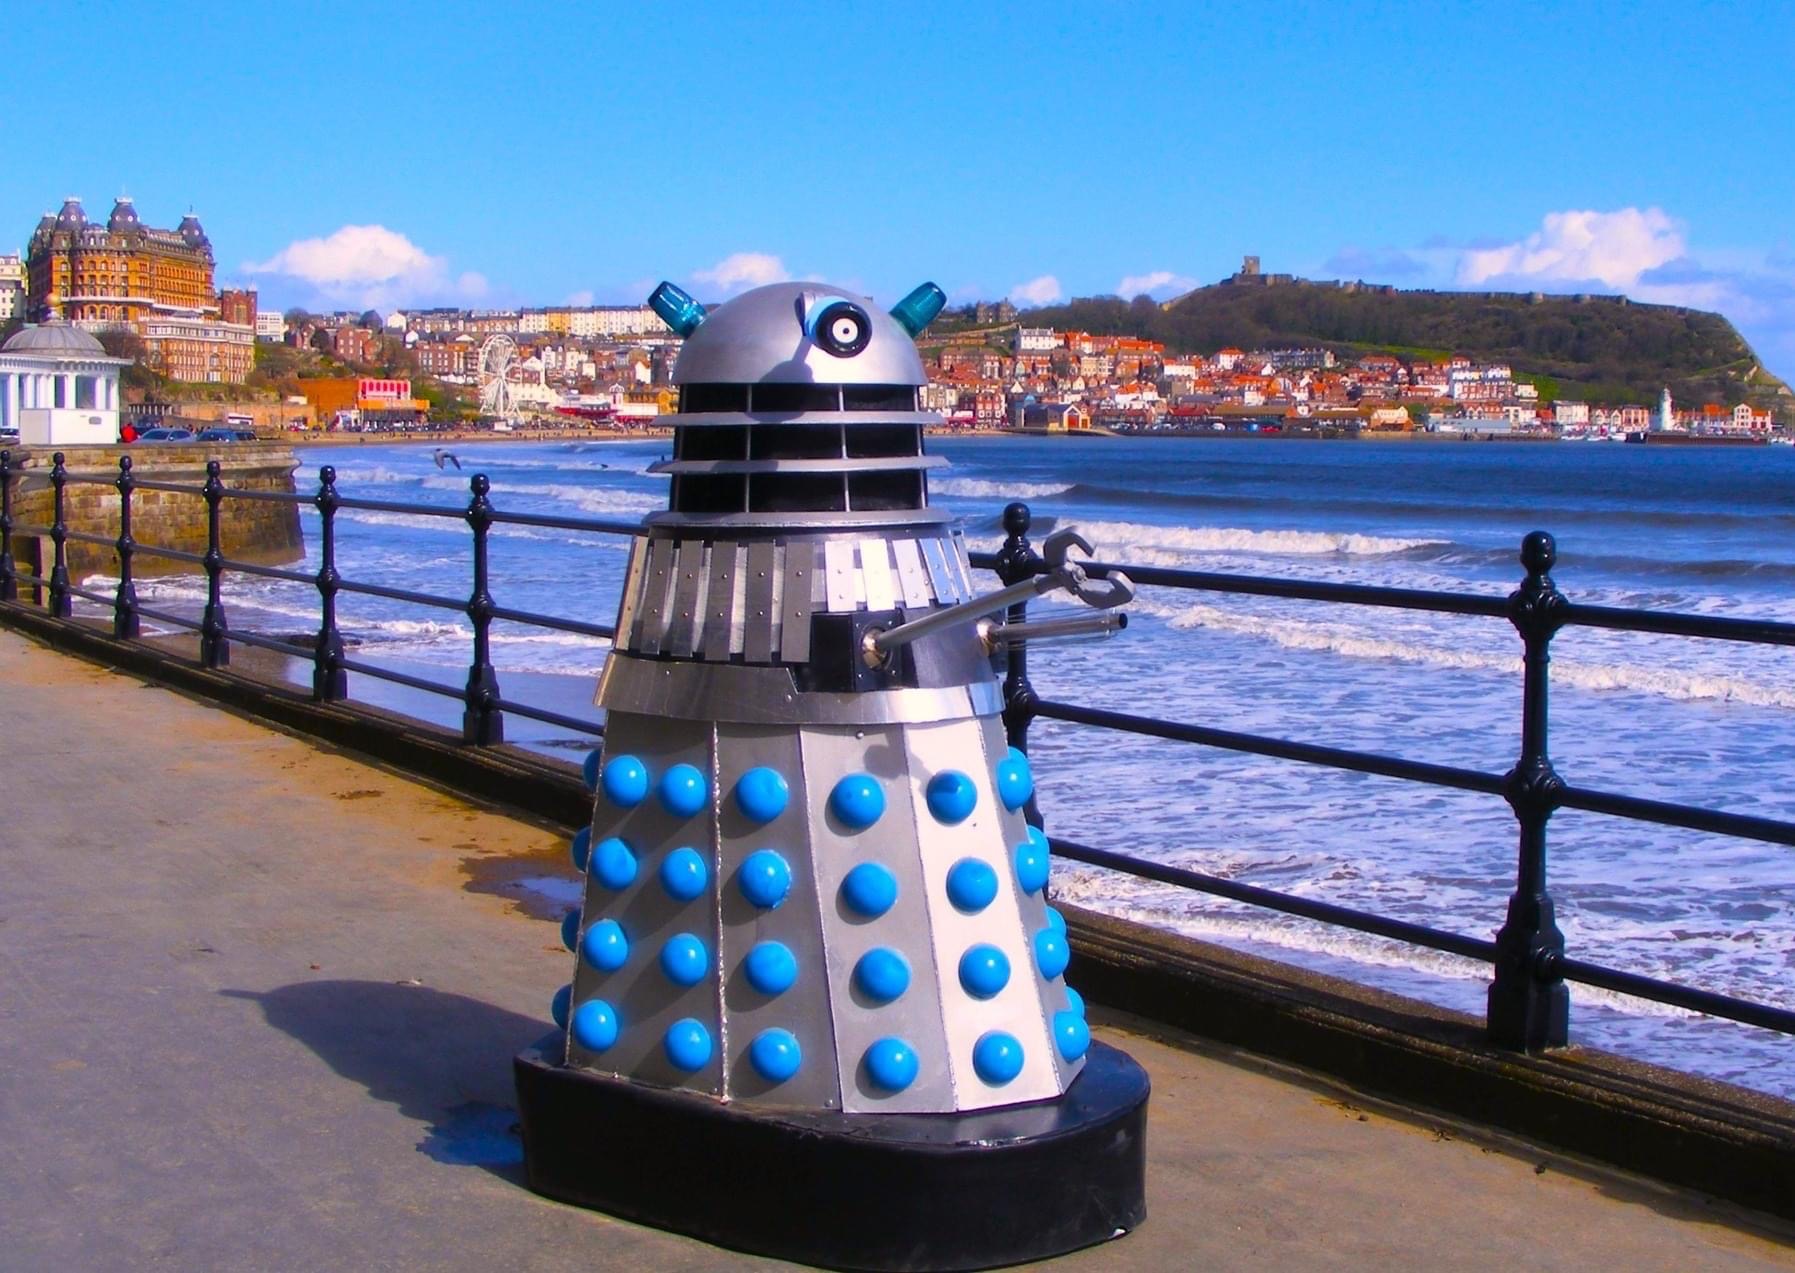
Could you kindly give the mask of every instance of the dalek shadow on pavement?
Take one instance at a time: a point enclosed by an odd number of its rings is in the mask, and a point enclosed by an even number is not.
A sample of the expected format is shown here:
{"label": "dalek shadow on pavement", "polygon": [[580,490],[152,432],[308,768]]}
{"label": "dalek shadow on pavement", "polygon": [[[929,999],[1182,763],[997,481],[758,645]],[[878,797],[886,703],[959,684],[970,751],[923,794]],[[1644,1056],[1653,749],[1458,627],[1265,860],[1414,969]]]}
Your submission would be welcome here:
{"label": "dalek shadow on pavement", "polygon": [[[1047,902],[1048,841],[1023,818],[1035,784],[1026,756],[1007,746],[992,653],[1015,641],[1115,632],[1134,588],[1121,574],[1089,578],[1069,552],[1091,548],[1069,530],[1048,537],[1043,574],[979,596],[952,516],[928,506],[926,474],[946,462],[924,453],[919,389],[927,381],[914,341],[945,301],[929,283],[883,314],[868,300],[820,285],[778,284],[750,291],[710,312],[665,282],[649,302],[686,339],[672,376],[680,391],[672,457],[651,470],[671,476],[670,509],[647,518],[631,549],[613,646],[598,687],[606,740],[587,762],[594,822],[572,845],[585,894],[562,928],[576,968],[553,1005],[560,1032],[515,1060],[529,1186],[542,1194],[744,1250],[842,1268],[962,1270],[1043,1258],[1121,1235],[1144,1220],[1146,1073],[1127,1055],[1091,1040],[1081,999],[1063,980],[1069,954],[1064,922]],[[1012,602],[1060,591],[1090,608],[1039,623],[1003,624]]]}

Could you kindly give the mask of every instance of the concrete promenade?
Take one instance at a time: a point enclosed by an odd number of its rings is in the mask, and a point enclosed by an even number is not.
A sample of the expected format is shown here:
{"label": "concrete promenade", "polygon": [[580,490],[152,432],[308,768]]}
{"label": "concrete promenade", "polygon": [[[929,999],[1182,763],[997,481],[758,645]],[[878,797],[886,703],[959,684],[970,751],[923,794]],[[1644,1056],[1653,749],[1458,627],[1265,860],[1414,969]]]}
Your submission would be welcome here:
{"label": "concrete promenade", "polygon": [[[538,1199],[523,1187],[513,1126],[510,1055],[548,1030],[547,1004],[572,962],[518,880],[569,873],[561,836],[0,631],[0,689],[8,799],[0,826],[0,1269],[699,1269],[771,1264]],[[1351,1093],[1098,1010],[1101,1037],[1132,1052],[1152,1073],[1148,1223],[1128,1238],[1060,1261],[1066,1269],[1469,1268],[1704,1270],[1795,1268],[1792,1231],[1710,1201],[1359,1100]]]}

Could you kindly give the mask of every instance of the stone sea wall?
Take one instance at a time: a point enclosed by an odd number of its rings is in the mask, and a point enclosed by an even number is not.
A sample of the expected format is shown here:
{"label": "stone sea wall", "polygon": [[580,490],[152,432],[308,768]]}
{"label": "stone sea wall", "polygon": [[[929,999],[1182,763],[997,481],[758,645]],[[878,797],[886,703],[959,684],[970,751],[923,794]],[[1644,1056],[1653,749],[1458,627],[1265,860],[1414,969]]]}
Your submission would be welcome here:
{"label": "stone sea wall", "polygon": [[[117,538],[120,495],[110,483],[118,477],[120,456],[130,455],[136,479],[202,486],[207,460],[219,459],[226,488],[292,494],[297,460],[288,444],[258,442],[225,444],[150,444],[62,447],[69,475],[105,479],[107,486],[70,482],[65,489],[65,518],[68,529]],[[294,504],[226,498],[221,505],[221,541],[225,556],[261,564],[285,564],[304,555],[299,510]],[[139,489],[132,496],[134,542],[198,554],[207,548],[207,506],[201,495]],[[52,495],[49,480],[53,448],[10,448],[15,469],[13,504],[14,524],[48,527],[52,520]],[[117,554],[112,548],[69,540],[67,546],[70,576],[75,582],[90,573],[117,574]],[[54,551],[47,535],[15,531],[13,553],[19,569],[47,578]],[[140,550],[132,559],[138,577],[200,572],[198,565],[165,559]]]}

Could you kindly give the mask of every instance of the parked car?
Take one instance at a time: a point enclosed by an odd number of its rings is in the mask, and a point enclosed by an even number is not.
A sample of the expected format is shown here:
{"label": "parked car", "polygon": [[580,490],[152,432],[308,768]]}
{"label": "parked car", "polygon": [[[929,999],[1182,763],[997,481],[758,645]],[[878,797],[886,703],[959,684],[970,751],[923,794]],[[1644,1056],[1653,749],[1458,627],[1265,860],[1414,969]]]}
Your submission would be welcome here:
{"label": "parked car", "polygon": [[195,440],[195,435],[191,430],[183,428],[152,428],[139,434],[138,442],[189,442]]}
{"label": "parked car", "polygon": [[196,437],[199,442],[235,442],[256,441],[256,436],[253,431],[244,429],[220,427],[212,427],[201,430]]}

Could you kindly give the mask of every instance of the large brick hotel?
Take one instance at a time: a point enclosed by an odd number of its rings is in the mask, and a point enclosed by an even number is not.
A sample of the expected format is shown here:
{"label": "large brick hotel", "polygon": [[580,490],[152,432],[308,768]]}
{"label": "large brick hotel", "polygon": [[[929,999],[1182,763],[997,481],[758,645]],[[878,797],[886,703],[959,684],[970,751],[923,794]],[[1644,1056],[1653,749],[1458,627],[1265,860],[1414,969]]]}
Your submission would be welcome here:
{"label": "large brick hotel", "polygon": [[247,324],[235,313],[222,316],[214,282],[213,247],[197,217],[190,213],[171,231],[144,226],[129,198],[118,199],[104,225],[89,221],[79,199],[70,197],[56,214],[45,213],[30,239],[26,261],[27,287],[33,318],[60,317],[91,331],[122,327],[135,331],[145,345],[144,363],[178,380],[242,383],[254,364],[253,302]]}

